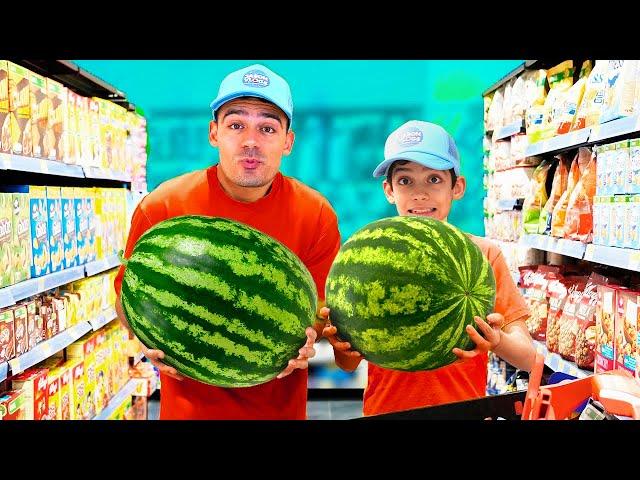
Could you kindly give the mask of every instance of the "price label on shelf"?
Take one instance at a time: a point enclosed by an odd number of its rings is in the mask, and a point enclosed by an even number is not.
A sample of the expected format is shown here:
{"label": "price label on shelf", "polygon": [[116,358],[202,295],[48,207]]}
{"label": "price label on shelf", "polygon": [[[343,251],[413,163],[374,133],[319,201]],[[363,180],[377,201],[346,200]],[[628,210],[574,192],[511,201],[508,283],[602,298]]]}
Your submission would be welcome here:
{"label": "price label on shelf", "polygon": [[11,169],[12,167],[11,156],[8,154],[4,153],[0,153],[0,162],[3,168],[6,169]]}
{"label": "price label on shelf", "polygon": [[37,282],[37,290],[38,292],[42,292],[45,291],[45,277],[40,277]]}
{"label": "price label on shelf", "polygon": [[40,172],[44,174],[49,174],[48,163],[46,160],[40,160]]}
{"label": "price label on shelf", "polygon": [[585,250],[584,259],[588,261],[593,261],[594,256],[595,252],[595,245],[591,244],[588,244]]}
{"label": "price label on shelf", "polygon": [[640,251],[635,251],[629,255],[629,267],[631,270],[640,271]]}

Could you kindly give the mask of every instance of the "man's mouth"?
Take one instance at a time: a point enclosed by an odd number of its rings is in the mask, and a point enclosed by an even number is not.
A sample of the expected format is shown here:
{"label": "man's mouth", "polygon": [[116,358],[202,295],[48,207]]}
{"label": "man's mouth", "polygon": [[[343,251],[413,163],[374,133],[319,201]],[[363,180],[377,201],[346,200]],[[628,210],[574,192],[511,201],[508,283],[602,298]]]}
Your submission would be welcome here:
{"label": "man's mouth", "polygon": [[241,160],[240,159],[240,164],[246,169],[251,169],[249,170],[255,169],[262,163],[261,161],[255,158],[245,158]]}
{"label": "man's mouth", "polygon": [[409,209],[408,212],[413,215],[423,215],[421,216],[431,215],[435,213],[436,212],[436,208],[412,208],[414,209]]}

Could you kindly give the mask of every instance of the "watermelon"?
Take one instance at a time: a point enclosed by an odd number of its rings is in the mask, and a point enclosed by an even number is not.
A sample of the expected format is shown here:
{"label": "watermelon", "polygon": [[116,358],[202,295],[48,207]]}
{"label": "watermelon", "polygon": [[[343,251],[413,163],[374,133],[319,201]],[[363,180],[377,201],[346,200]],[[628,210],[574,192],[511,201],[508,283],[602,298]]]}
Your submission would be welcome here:
{"label": "watermelon", "polygon": [[475,325],[474,316],[484,317],[493,311],[495,296],[495,280],[491,266],[478,247],[462,232],[449,224],[427,217],[403,217],[387,218],[370,223],[358,231],[343,244],[333,263],[326,282],[326,300],[332,322],[337,328],[339,337],[347,341],[370,362],[386,368],[405,371],[431,370],[449,364],[458,358],[450,351],[455,347],[467,349],[474,345],[465,330],[466,325]]}
{"label": "watermelon", "polygon": [[140,237],[127,261],[122,285],[121,300],[126,319],[141,342],[149,348],[162,350],[165,354],[163,361],[185,376],[212,385],[223,387],[247,387],[267,382],[278,375],[306,342],[305,328],[314,324],[317,305],[317,291],[310,273],[298,257],[280,242],[251,227],[228,219],[193,215],[170,218],[155,225]]}

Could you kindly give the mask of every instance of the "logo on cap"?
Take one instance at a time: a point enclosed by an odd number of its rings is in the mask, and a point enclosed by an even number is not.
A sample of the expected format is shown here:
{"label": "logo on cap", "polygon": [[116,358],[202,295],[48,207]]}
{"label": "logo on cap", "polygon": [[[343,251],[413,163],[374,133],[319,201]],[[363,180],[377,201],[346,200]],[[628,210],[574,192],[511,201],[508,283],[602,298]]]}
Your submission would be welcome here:
{"label": "logo on cap", "polygon": [[414,145],[420,143],[423,139],[423,134],[421,130],[417,127],[413,127],[398,133],[397,143],[401,146],[407,146]]}
{"label": "logo on cap", "polygon": [[242,81],[245,85],[253,87],[265,87],[269,85],[270,81],[268,76],[263,72],[259,70],[253,70],[244,74]]}

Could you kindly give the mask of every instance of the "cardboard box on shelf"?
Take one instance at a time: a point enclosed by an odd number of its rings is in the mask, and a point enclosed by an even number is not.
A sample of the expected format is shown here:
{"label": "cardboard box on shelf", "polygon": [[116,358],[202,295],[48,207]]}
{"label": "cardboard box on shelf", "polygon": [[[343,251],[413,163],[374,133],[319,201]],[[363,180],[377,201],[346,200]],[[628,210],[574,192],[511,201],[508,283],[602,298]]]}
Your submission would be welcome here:
{"label": "cardboard box on shelf", "polygon": [[30,92],[31,114],[30,126],[32,133],[33,156],[37,158],[43,158],[45,149],[44,147],[47,128],[50,101],[47,92],[45,77],[31,71],[30,76]]}
{"label": "cardboard box on shelf", "polygon": [[61,198],[62,220],[62,231],[64,262],[66,268],[76,267],[78,259],[77,244],[76,223],[74,203],[74,189],[71,187],[62,187],[60,190]]}
{"label": "cardboard box on shelf", "polygon": [[62,161],[64,153],[64,129],[66,125],[67,106],[66,91],[62,84],[46,77],[46,86],[49,103],[49,109],[45,134],[45,139],[43,143],[43,157],[51,160]]}
{"label": "cardboard box on shelf", "polygon": [[11,141],[12,147],[11,151],[16,154],[27,156],[31,156],[32,152],[31,110],[30,93],[30,75],[32,72],[21,66],[8,61],[9,79],[9,103],[11,130]]}
{"label": "cardboard box on shelf", "polygon": [[48,231],[50,250],[50,258],[51,272],[53,273],[61,270],[67,268],[65,263],[62,226],[62,207],[60,187],[46,186],[48,224]]}
{"label": "cardboard box on shelf", "polygon": [[3,421],[10,420],[25,420],[25,407],[26,399],[23,390],[10,390],[0,394],[0,417]]}
{"label": "cardboard box on shelf", "polygon": [[9,81],[8,62],[5,60],[0,60],[0,152],[9,153],[11,150],[11,133],[10,126],[9,103]]}
{"label": "cardboard box on shelf", "polygon": [[13,277],[13,284],[18,283],[31,277],[32,250],[31,245],[31,232],[29,202],[29,197],[28,193],[16,193],[10,193],[12,200],[12,221],[13,239],[12,243],[13,259],[12,267]]}
{"label": "cardboard box on shelf", "polygon": [[18,356],[26,353],[29,349],[28,322],[26,305],[19,305],[11,308],[14,313],[14,327],[15,349],[15,355]]}
{"label": "cardboard box on shelf", "polygon": [[13,377],[11,383],[13,389],[22,390],[25,395],[25,419],[30,420],[43,420],[48,414],[47,392],[48,392],[48,368],[31,368],[18,375]]}
{"label": "cardboard box on shelf", "polygon": [[12,271],[13,261],[13,230],[12,193],[0,193],[0,264],[7,267],[0,269],[0,288],[13,284],[13,275]]}
{"label": "cardboard box on shelf", "polygon": [[12,309],[0,309],[0,363],[5,362],[15,357],[15,336],[14,332],[15,328],[14,323],[14,315]]}

